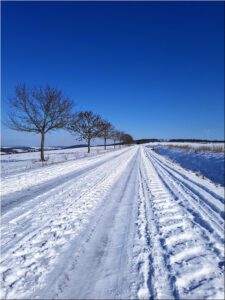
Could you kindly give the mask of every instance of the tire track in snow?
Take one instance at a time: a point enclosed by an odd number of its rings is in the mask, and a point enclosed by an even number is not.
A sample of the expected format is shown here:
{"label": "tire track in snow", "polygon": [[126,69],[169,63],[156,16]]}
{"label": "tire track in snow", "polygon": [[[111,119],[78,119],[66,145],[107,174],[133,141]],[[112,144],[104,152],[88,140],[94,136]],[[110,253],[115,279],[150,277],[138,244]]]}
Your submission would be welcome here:
{"label": "tire track in snow", "polygon": [[136,195],[135,191],[136,187],[136,170],[139,162],[138,155],[138,151],[129,163],[118,181],[114,183],[113,194],[109,193],[105,196],[103,204],[90,221],[85,232],[84,236],[80,236],[71,247],[75,250],[71,258],[71,252],[69,249],[64,266],[59,266],[58,271],[55,270],[49,278],[51,289],[44,288],[36,293],[41,298],[43,296],[49,298],[69,299],[72,294],[74,299],[102,299],[131,298],[132,292],[129,287],[131,279],[130,275],[133,238],[133,215],[136,209],[136,201],[133,201],[133,195]]}
{"label": "tire track in snow", "polygon": [[[217,199],[220,203],[224,204],[224,198],[221,194],[218,194],[211,190],[206,186],[198,182],[186,174],[184,174],[184,170],[187,171],[178,165],[177,165],[175,169],[174,163],[161,155],[160,155],[154,151],[151,150],[151,153],[155,160],[168,170],[169,170],[176,174],[181,176],[185,181],[186,179],[188,184],[189,182],[189,185],[193,184],[197,187],[195,188],[199,188],[210,195],[214,197],[214,199]],[[145,147],[147,148],[146,151],[149,152],[149,148]],[[179,169],[183,169],[182,171],[179,171]],[[183,170],[183,174],[182,172]]]}
{"label": "tire track in snow", "polygon": [[138,176],[139,177],[138,206],[138,214],[136,224],[136,234],[137,232],[136,245],[134,248],[134,255],[138,271],[139,280],[135,284],[136,292],[139,299],[173,299],[175,292],[173,288],[173,284],[170,278],[168,270],[165,265],[165,251],[161,246],[160,237],[154,218],[154,211],[152,205],[151,192],[148,185],[149,177],[147,178],[145,162],[143,158],[143,153],[141,153],[141,163]]}
{"label": "tire track in snow", "polygon": [[[35,224],[36,228],[27,232],[20,228],[24,236],[19,239],[15,245],[10,247],[1,258],[2,288],[3,298],[27,297],[34,292],[38,285],[44,285],[46,275],[50,272],[59,257],[68,245],[81,231],[88,222],[88,219],[93,212],[100,204],[113,185],[118,179],[126,168],[128,163],[134,156],[136,149],[131,149],[115,160],[110,161],[90,174],[83,178],[80,188],[85,184],[80,194],[76,186],[71,184],[64,190],[60,194],[50,197],[43,206],[42,210],[34,212],[29,218],[31,218],[31,224]],[[50,207],[51,200],[59,204],[49,215],[46,215],[46,210],[43,208]],[[97,175],[97,181],[91,182],[96,174],[100,174],[100,179]],[[60,199],[65,197],[66,200],[61,201]],[[18,224],[18,220],[16,220],[16,227]]]}
{"label": "tire track in snow", "polygon": [[[1,254],[2,254],[12,247],[25,237],[29,238],[30,234],[33,235],[36,230],[40,230],[40,224],[42,228],[49,223],[49,215],[46,213],[50,207],[55,210],[54,214],[58,214],[58,211],[66,206],[71,206],[71,199],[72,195],[78,199],[82,196],[82,194],[92,189],[109,175],[109,173],[113,171],[115,167],[119,166],[126,156],[126,153],[122,153],[121,155],[117,156],[101,165],[82,175],[74,178],[67,182],[42,194],[36,197],[25,204],[21,205],[21,204],[11,212],[3,216],[1,220]],[[113,165],[113,159],[115,161],[115,165]],[[34,209],[35,205],[39,206]],[[56,201],[61,198],[61,201]]]}
{"label": "tire track in snow", "polygon": [[[28,202],[24,203],[19,202],[17,207],[2,216],[1,225],[1,235],[2,253],[4,253],[7,248],[11,248],[11,244],[15,244],[25,236],[28,236],[29,232],[35,232],[34,224],[37,224],[38,229],[40,225],[39,219],[41,219],[42,223],[49,222],[48,214],[47,216],[46,213],[51,206],[51,209],[56,209],[56,212],[67,204],[67,201],[71,206],[71,195],[76,196],[78,200],[82,193],[85,193],[93,188],[108,176],[110,172],[113,172],[113,169],[119,165],[127,155],[127,151],[113,157],[110,161],[107,160],[94,168],[92,167],[80,175],[75,173],[72,178],[63,184],[56,182],[53,189],[51,186],[47,192],[41,188],[37,196],[36,196]],[[59,198],[68,199],[63,202],[57,201]],[[17,235],[17,228],[18,226],[21,232]],[[113,161],[115,161],[115,165],[113,165]]]}
{"label": "tire track in snow", "polygon": [[156,163],[161,166],[164,170],[176,180],[180,182],[184,186],[187,191],[189,190],[189,193],[200,199],[202,205],[208,206],[206,207],[213,212],[218,214],[217,218],[221,219],[221,225],[224,218],[224,198],[223,198],[200,184],[191,180],[186,176],[180,172],[179,172],[174,168],[170,167],[168,163],[161,161],[160,160],[154,152],[154,155],[151,151],[151,159]]}
{"label": "tire track in snow", "polygon": [[[173,176],[169,171],[169,173],[163,168],[161,163],[159,164],[155,157],[154,153],[147,151],[146,154],[151,161],[155,167],[157,172],[161,179],[179,203],[195,221],[204,231],[205,235],[207,235],[208,239],[212,241],[211,245],[214,247],[214,251],[220,256],[222,261],[225,256],[220,254],[224,252],[224,220],[221,220],[221,215],[217,211],[213,211],[212,208],[205,205],[205,198],[195,194],[184,185],[182,181]],[[217,199],[214,200],[217,202]]]}
{"label": "tire track in snow", "polygon": [[[28,172],[23,172],[19,174],[13,175],[2,179],[1,186],[1,209],[2,214],[9,212],[11,213],[14,208],[17,208],[18,204],[23,204],[32,199],[38,195],[42,196],[43,192],[48,193],[49,189],[55,189],[59,185],[66,183],[70,180],[74,180],[75,177],[78,177],[106,163],[111,159],[115,159],[120,156],[127,152],[130,149],[126,149],[118,150],[111,152],[107,153],[102,156],[84,158],[77,161],[64,162],[60,164],[55,165],[51,165],[43,168],[32,170]],[[17,184],[14,184],[16,180]],[[40,198],[38,202],[39,204]]]}
{"label": "tire track in snow", "polygon": [[[161,177],[157,173],[159,167],[155,164],[153,165],[149,159],[150,154],[146,155],[143,150],[143,159],[147,177],[147,182],[148,190],[151,195],[150,199],[152,208],[154,224],[157,228],[157,232],[156,236],[160,237],[160,243],[159,252],[163,250],[165,261],[164,269],[169,275],[168,279],[171,285],[172,294],[175,299],[210,299],[215,298],[220,299],[223,294],[223,273],[220,267],[222,253],[215,252],[210,241],[200,226],[196,223],[194,218],[187,214],[184,208],[177,200],[175,196],[178,191],[174,189],[172,194],[164,184]],[[151,266],[155,269],[154,258]],[[169,175],[164,179],[169,180]],[[153,284],[158,281],[157,277]],[[149,234],[154,235],[154,231]]]}

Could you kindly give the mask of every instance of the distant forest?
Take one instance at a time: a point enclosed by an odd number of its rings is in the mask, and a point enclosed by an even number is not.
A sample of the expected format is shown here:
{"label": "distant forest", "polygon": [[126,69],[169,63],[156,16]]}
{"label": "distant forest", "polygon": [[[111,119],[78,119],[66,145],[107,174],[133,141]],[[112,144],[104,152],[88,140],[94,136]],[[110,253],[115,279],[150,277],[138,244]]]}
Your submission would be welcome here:
{"label": "distant forest", "polygon": [[204,143],[224,143],[225,141],[223,140],[214,140],[198,139],[168,139],[170,140],[162,139],[137,139],[139,140],[134,140],[134,143],[139,144],[147,143],[152,142],[183,142]]}

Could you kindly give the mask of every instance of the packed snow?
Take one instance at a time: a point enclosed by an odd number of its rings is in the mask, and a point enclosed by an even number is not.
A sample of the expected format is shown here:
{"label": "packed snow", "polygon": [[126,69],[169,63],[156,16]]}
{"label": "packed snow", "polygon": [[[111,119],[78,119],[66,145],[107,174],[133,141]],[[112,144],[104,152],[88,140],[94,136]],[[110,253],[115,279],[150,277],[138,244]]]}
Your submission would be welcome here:
{"label": "packed snow", "polygon": [[[2,179],[1,258],[1,299],[169,299],[223,299],[224,293],[224,189],[210,181],[202,178],[158,154],[147,146],[132,146],[108,151],[94,152],[90,155],[77,156],[78,150],[71,149],[70,159],[62,161],[59,153],[55,152],[55,163],[25,167],[36,153],[16,154],[17,158],[9,157],[9,171],[4,173]],[[7,158],[3,163],[7,168]],[[23,162],[17,162],[19,156]]]}

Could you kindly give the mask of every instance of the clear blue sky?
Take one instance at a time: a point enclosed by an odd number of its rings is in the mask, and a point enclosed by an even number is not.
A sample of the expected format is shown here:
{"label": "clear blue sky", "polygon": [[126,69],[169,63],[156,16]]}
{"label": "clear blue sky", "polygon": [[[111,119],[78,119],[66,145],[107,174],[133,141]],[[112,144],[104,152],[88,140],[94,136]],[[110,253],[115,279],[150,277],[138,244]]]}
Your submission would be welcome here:
{"label": "clear blue sky", "polygon": [[[94,2],[2,2],[2,118],[6,116],[6,97],[13,95],[14,86],[23,81],[29,86],[48,83],[61,89],[75,101],[77,110],[92,110],[112,122],[118,129],[126,131],[136,138],[199,138],[224,139],[224,2]],[[7,145],[39,145],[39,136],[14,132],[2,127],[2,144]],[[47,136],[47,145],[66,145],[75,143],[74,138],[63,130]]]}

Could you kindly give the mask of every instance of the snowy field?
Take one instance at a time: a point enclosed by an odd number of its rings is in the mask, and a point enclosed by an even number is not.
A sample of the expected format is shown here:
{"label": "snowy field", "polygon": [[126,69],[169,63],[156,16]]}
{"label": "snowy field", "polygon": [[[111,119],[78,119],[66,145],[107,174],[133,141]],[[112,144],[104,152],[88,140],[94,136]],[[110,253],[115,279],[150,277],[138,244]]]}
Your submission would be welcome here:
{"label": "snowy field", "polygon": [[109,151],[97,148],[88,156],[85,149],[49,151],[49,161],[42,167],[38,161],[38,153],[19,154],[1,157],[3,170],[1,187],[2,199],[1,236],[1,299],[138,299],[224,299],[224,188],[196,175],[144,146],[133,146]]}
{"label": "snowy field", "polygon": [[218,147],[224,149],[224,144],[203,144],[197,143],[191,144],[187,144],[189,150],[185,150],[185,148],[179,148],[179,146],[184,147],[185,144],[182,145],[178,144],[174,147],[169,144],[149,145],[149,147],[154,149],[157,153],[163,155],[169,159],[179,164],[184,168],[191,170],[197,173],[198,175],[203,176],[218,184],[224,186],[224,182],[225,178],[224,177],[225,159],[224,152],[217,152],[208,150],[206,151],[199,151],[198,149],[204,149],[204,147],[213,149],[218,149]]}
{"label": "snowy field", "polygon": [[[90,155],[87,152],[87,147],[77,148],[71,149],[49,150],[45,151],[45,157],[46,161],[44,163],[40,162],[40,152],[33,152],[13,154],[5,154],[1,155],[1,168],[2,176],[4,176],[22,171],[38,168],[45,166],[67,161],[69,160],[73,160],[86,157],[90,157],[98,155],[114,149],[114,146],[107,146],[107,150],[104,150],[104,147],[92,147]],[[119,146],[116,146],[117,150]]]}

